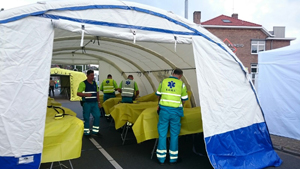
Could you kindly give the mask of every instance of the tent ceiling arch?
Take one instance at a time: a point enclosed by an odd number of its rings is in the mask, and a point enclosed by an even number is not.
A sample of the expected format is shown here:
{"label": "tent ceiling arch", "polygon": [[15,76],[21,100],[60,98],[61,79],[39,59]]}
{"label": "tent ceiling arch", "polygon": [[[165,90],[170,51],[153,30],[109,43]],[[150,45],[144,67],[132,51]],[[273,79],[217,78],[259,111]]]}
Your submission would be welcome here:
{"label": "tent ceiling arch", "polygon": [[[88,53],[92,51],[93,52],[105,53],[116,56],[128,61],[136,67],[138,67],[139,71],[142,72],[147,72],[149,70],[156,70],[173,69],[179,67],[172,63],[172,58],[177,57],[177,58],[183,62],[179,63],[186,62],[186,67],[193,69],[194,65],[193,60],[186,61],[181,59],[178,54],[174,50],[171,44],[171,50],[167,47],[162,46],[164,45],[159,44],[157,45],[168,51],[168,55],[170,59],[169,61],[167,57],[165,57],[154,51],[149,49],[144,46],[132,43],[127,41],[115,39],[105,38],[101,37],[85,36],[85,40],[89,40],[86,44],[84,51]],[[59,44],[54,44],[54,53],[61,51],[68,50],[66,51],[74,50],[70,52],[70,62],[78,52],[82,53],[82,49],[77,45],[74,48],[74,44],[78,44],[80,43],[80,36],[68,36],[66,37],[58,37],[54,39],[54,43],[58,43]],[[59,48],[62,44],[57,42],[61,42],[69,44],[73,48]],[[188,81],[185,77],[185,74],[182,79],[187,86],[188,90],[192,90]],[[146,73],[144,74],[150,82],[153,90],[155,91],[157,86],[154,86],[152,79],[148,78]],[[196,105],[194,97],[191,104]],[[154,75],[157,80],[160,81],[163,80]],[[132,57],[130,62],[130,56],[137,56],[133,58]],[[118,54],[115,54],[117,49],[119,50]],[[126,49],[130,53],[126,53]],[[108,41],[108,44],[104,43]],[[196,93],[198,91],[192,91]],[[189,50],[191,53],[192,49]],[[67,44],[63,46],[68,46]],[[200,101],[197,99],[198,103]],[[63,34],[66,36],[66,33]],[[93,41],[93,43],[89,43]],[[55,59],[55,57],[52,58]],[[84,57],[81,58],[84,59]],[[188,59],[188,57],[185,58]],[[193,87],[196,88],[196,86]]]}
{"label": "tent ceiling arch", "polygon": [[[212,165],[216,168],[240,168],[244,167],[261,168],[280,165],[281,161],[273,149],[265,121],[252,82],[247,78],[247,74],[242,64],[234,54],[222,41],[200,26],[170,12],[144,5],[130,2],[106,0],[75,1],[57,1],[48,3],[34,4],[10,10],[0,12],[0,32],[5,32],[5,36],[0,36],[0,87],[0,115],[6,126],[0,125],[0,133],[4,133],[1,139],[0,159],[15,161],[21,156],[30,155],[36,159],[40,159],[44,129],[45,109],[47,102],[47,95],[51,62],[52,56],[55,62],[67,62],[61,58],[69,57],[64,52],[70,52],[69,56],[76,50],[89,42],[88,35],[113,39],[115,41],[102,40],[100,47],[96,44],[89,44],[85,49],[91,55],[82,57],[82,62],[93,61],[99,57],[99,64],[108,69],[106,73],[111,70],[118,72],[116,65],[124,72],[141,71],[154,71],[136,79],[140,84],[144,83],[147,92],[157,87],[159,82],[158,78],[162,78],[166,75],[161,72],[154,72],[158,69],[170,69],[174,67],[185,68],[197,68],[184,71],[186,82],[190,87],[195,97],[196,106],[201,105],[201,111],[206,148]],[[65,38],[82,35],[83,41],[74,39],[66,40],[59,40],[60,36]],[[8,139],[17,136],[21,132],[25,139],[13,140]],[[115,64],[103,64],[106,58]],[[22,126],[17,129],[10,119]],[[31,91],[30,98],[25,91]],[[24,100],[28,107],[24,108]],[[19,131],[25,127],[26,131]],[[120,40],[127,43],[119,43]],[[23,100],[18,99],[21,95]],[[36,160],[38,166],[39,160]]]}
{"label": "tent ceiling arch", "polygon": [[[88,63],[95,64],[99,64],[99,60],[102,60],[108,64],[109,64],[116,68],[123,77],[125,79],[127,78],[126,73],[122,73],[122,69],[113,62],[105,58],[98,55],[90,54],[86,53],[84,54],[80,54],[80,53],[75,55],[74,57],[74,61],[79,60],[83,57],[81,55],[92,57],[89,59],[85,59],[83,60],[88,60],[87,64]],[[52,63],[65,64],[70,64],[69,61],[72,60],[68,55],[71,53],[66,52],[62,52],[60,53],[55,53],[53,54]],[[71,64],[82,64],[82,61],[77,62],[79,63],[74,63],[74,62]],[[55,56],[59,56],[60,57],[55,57]],[[66,55],[66,57],[63,56]],[[79,56],[78,58],[77,55]],[[96,59],[93,59],[94,58]]]}

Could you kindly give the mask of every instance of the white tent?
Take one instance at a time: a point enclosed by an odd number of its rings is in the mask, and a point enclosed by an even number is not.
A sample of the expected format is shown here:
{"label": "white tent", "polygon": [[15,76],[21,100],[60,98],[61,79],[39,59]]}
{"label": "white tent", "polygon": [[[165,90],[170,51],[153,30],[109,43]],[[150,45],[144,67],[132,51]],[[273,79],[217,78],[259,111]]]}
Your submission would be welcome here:
{"label": "white tent", "polygon": [[117,81],[134,72],[135,79],[138,83],[142,95],[156,91],[159,81],[168,74],[168,70],[178,67],[184,69],[184,76],[182,80],[193,93],[192,101],[195,106],[201,106],[204,133],[207,151],[212,165],[216,168],[230,168],[234,167],[251,168],[260,168],[280,165],[281,161],[273,149],[272,145],[261,110],[256,97],[256,93],[241,62],[223,42],[202,27],[172,13],[145,5],[123,1],[99,0],[91,1],[84,0],[80,1],[40,3],[0,12],[0,134],[0,165],[4,166],[20,164],[17,166],[27,165],[38,166],[42,149],[45,116],[47,101],[47,94],[51,61],[58,64],[100,64],[100,81],[109,73],[113,75]]}
{"label": "white tent", "polygon": [[267,51],[259,53],[258,62],[259,66],[258,87],[258,94],[269,130],[271,134],[292,138],[300,140],[300,93],[300,49],[299,45],[294,45],[286,47],[273,50]]}

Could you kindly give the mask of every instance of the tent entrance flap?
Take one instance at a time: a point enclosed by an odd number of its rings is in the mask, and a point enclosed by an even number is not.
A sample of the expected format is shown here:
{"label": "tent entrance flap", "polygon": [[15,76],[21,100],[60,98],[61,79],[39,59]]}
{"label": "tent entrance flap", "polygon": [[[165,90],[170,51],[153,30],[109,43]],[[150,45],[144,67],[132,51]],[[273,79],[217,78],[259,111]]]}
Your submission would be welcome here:
{"label": "tent entrance flap", "polygon": [[[221,166],[225,168],[236,168],[234,167],[245,168],[250,164],[256,168],[264,168],[268,166],[279,166],[282,162],[274,150],[271,141],[260,107],[256,99],[255,91],[253,91],[252,87],[240,66],[229,53],[218,47],[216,43],[208,42],[203,37],[194,37],[193,44],[198,85],[203,124],[203,129],[207,153],[211,163],[214,168]],[[250,147],[249,140],[253,143]],[[213,54],[217,51],[218,55]],[[236,161],[242,161],[238,164]],[[231,145],[229,148],[227,145]]]}

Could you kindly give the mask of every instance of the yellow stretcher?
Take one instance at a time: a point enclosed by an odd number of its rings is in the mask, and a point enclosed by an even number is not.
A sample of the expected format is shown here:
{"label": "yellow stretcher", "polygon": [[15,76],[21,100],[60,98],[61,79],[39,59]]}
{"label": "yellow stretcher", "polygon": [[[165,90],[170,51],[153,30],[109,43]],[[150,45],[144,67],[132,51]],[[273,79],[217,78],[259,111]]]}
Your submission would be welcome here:
{"label": "yellow stretcher", "polygon": [[[114,109],[114,106],[121,102],[122,99],[120,94],[116,95],[116,98],[111,98],[107,100],[106,101],[106,102],[102,104],[104,109],[106,114],[110,114]],[[158,100],[157,96],[154,91],[154,93],[153,93],[137,98],[135,102],[134,100],[135,103],[144,102],[158,102]],[[192,108],[190,100],[189,100],[185,102],[184,107],[187,108]],[[189,90],[188,92],[188,96],[190,97],[192,93]],[[102,96],[104,95],[100,95],[100,98],[104,97]],[[101,100],[99,101],[102,103]],[[103,99],[102,100],[103,102]]]}
{"label": "yellow stretcher", "polygon": [[105,101],[106,102],[102,104],[103,107],[106,114],[110,114],[110,108],[114,107],[116,105],[122,100],[121,96],[115,98],[111,98]]}
{"label": "yellow stretcher", "polygon": [[[135,122],[138,117],[145,109],[153,107],[157,109],[158,104],[157,97],[154,92],[151,94],[147,95],[140,98],[136,101],[133,102],[135,103],[121,103],[114,106],[109,109],[109,111],[115,122],[115,128],[118,129],[122,127],[122,126],[126,124],[126,122],[135,123]],[[190,108],[191,106],[190,100],[189,100],[185,102],[184,107],[185,108]],[[109,99],[104,104],[107,102],[112,102],[117,100],[117,98],[113,98],[113,100]],[[146,101],[144,102],[139,102],[139,100]],[[191,92],[188,92],[189,96],[191,95]],[[156,97],[156,101],[148,101],[151,100],[155,100]]]}
{"label": "yellow stretcher", "polygon": [[[83,121],[77,118],[75,113],[69,109],[62,107],[65,111],[65,114],[69,114],[58,120],[55,120],[54,117],[57,112],[52,108],[47,108],[46,122],[45,126],[44,141],[43,145],[42,162],[43,163],[51,162],[68,160],[78,158],[81,156],[82,141],[82,137],[84,128]],[[61,114],[62,111],[63,110],[57,109]]]}
{"label": "yellow stretcher", "polygon": [[[117,94],[116,97],[117,98],[111,98],[105,101],[106,102],[102,104],[105,112],[106,114],[110,114],[110,113],[113,109],[113,107],[119,103],[122,99],[121,94]],[[157,95],[156,97],[155,93],[152,93],[138,98],[137,97],[136,102],[144,102],[157,101]],[[103,95],[100,96],[103,97]],[[103,102],[103,99],[102,100]]]}
{"label": "yellow stretcher", "polygon": [[150,94],[137,98],[136,101],[141,102],[155,102],[156,101],[157,103],[158,100],[157,95],[155,93],[155,92]]}
{"label": "yellow stretcher", "polygon": [[48,97],[48,101],[47,106],[49,107],[50,106],[54,106],[58,107],[62,106],[62,104],[56,101],[52,98]]}
{"label": "yellow stretcher", "polygon": [[114,107],[113,111],[111,111],[111,115],[113,118],[115,122],[115,128],[118,129],[122,127],[122,126],[126,124],[126,122],[134,123],[143,110],[150,107],[157,107],[159,103],[155,102],[141,102],[139,103],[121,103],[115,106]]}
{"label": "yellow stretcher", "polygon": [[[152,108],[148,108],[143,111],[140,115],[135,122],[135,123],[132,128],[135,136],[137,140],[137,143],[140,143],[144,141],[156,138],[158,138],[158,133],[157,126],[159,117],[157,113],[157,108],[153,107]],[[202,124],[201,113],[200,107],[197,107],[193,108],[184,108],[184,117],[181,118],[181,128],[180,135],[184,135],[198,133],[203,132]]]}

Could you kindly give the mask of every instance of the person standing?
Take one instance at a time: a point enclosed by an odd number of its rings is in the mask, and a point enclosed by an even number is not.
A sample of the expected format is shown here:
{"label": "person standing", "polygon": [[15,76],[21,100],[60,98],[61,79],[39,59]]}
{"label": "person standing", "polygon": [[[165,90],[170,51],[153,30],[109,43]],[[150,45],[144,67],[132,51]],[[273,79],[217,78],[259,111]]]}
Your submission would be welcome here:
{"label": "person standing", "polygon": [[115,92],[118,88],[116,81],[112,79],[112,75],[110,74],[108,74],[107,77],[107,79],[103,80],[103,82],[101,84],[100,90],[104,93],[103,98],[103,102],[104,102],[110,98],[115,98],[116,96],[115,97]]}
{"label": "person standing", "polygon": [[132,80],[134,79],[132,75],[129,75],[127,80],[124,80],[120,83],[118,91],[121,93],[122,99],[122,103],[133,103],[133,101],[139,94],[139,90],[136,82]]}
{"label": "person standing", "polygon": [[156,93],[157,97],[158,95],[159,105],[158,109],[159,115],[158,129],[159,137],[158,144],[156,152],[158,161],[162,164],[164,163],[167,155],[166,141],[168,130],[169,125],[170,127],[170,146],[169,148],[170,164],[177,162],[178,158],[178,136],[180,132],[181,128],[181,117],[183,117],[183,105],[186,100],[188,100],[188,96],[186,87],[184,83],[179,79],[183,76],[183,72],[180,68],[176,68],[170,77],[165,79],[160,83]]}
{"label": "person standing", "polygon": [[49,97],[51,96],[51,92],[52,90],[52,94],[54,98],[54,91],[55,81],[51,78],[50,77],[49,88]]}
{"label": "person standing", "polygon": [[93,126],[92,130],[92,134],[99,135],[100,112],[99,109],[101,106],[99,99],[99,89],[94,80],[94,71],[92,70],[88,70],[87,73],[87,79],[79,84],[79,87],[77,93],[78,96],[82,97],[83,103],[83,107],[84,127],[84,135],[89,136],[90,134],[89,124],[90,118],[90,114],[92,114],[94,118]]}
{"label": "person standing", "polygon": [[[112,75],[110,74],[108,74],[107,77],[107,79],[103,80],[103,82],[101,84],[100,90],[102,91],[104,95],[103,96],[103,103],[110,98],[115,98],[116,96],[115,97],[115,92],[118,88],[116,81],[112,79]],[[110,114],[105,114],[105,116],[108,122],[109,120],[110,122]],[[104,112],[104,110],[105,109],[101,108],[101,111]]]}
{"label": "person standing", "polygon": [[58,89],[58,80],[56,80],[55,83],[55,88]]}

